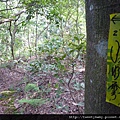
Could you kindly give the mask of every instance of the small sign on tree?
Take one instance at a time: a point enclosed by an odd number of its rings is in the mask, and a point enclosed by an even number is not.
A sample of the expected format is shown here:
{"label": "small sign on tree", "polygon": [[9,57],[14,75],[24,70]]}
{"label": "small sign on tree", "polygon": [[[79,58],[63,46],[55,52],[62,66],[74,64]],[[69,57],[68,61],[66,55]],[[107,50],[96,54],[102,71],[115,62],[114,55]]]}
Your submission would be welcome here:
{"label": "small sign on tree", "polygon": [[116,14],[111,14],[110,17],[110,26],[109,37],[108,44],[107,61],[107,85],[106,98],[106,102],[108,102],[120,107],[120,13],[114,13]]}

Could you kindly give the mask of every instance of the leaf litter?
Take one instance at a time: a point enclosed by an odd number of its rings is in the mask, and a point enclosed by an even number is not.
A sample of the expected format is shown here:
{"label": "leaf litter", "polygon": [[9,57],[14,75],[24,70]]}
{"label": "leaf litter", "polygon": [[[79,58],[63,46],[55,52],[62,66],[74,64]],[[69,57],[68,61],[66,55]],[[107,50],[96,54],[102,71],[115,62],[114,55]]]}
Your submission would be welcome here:
{"label": "leaf litter", "polygon": [[[16,68],[11,70],[7,68],[1,68],[0,70],[0,114],[11,114],[15,113],[22,114],[84,114],[84,91],[85,87],[84,82],[84,77],[85,69],[83,68],[79,68],[75,67],[75,71],[70,84],[70,89],[68,86],[68,82],[71,76],[71,72],[68,72],[63,75],[60,73],[56,74],[56,76],[53,72],[47,73],[43,71],[39,72],[33,76],[32,73],[25,70],[21,68]],[[26,85],[30,85],[33,87],[36,85],[31,85],[31,83],[38,85],[37,89],[37,91],[39,86],[39,92],[33,91],[26,91],[25,89]],[[1,93],[1,92],[5,91],[17,91],[5,98]],[[39,105],[39,99],[43,99],[46,101],[42,103],[44,104]],[[34,99],[37,101],[36,106],[32,105],[35,102]],[[31,90],[28,88],[27,88],[27,89]]]}

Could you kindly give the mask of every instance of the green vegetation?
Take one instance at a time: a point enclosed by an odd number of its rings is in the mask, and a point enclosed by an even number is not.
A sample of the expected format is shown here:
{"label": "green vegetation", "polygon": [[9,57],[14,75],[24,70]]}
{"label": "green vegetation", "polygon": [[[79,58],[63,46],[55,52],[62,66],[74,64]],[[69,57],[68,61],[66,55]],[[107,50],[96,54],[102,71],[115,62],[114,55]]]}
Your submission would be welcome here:
{"label": "green vegetation", "polygon": [[[62,87],[63,84],[67,84],[71,95],[72,95],[70,84],[73,82],[72,79],[74,74],[75,68],[78,64],[79,61],[84,63],[84,57],[86,53],[85,20],[84,0],[9,0],[3,1],[0,1],[1,8],[0,6],[0,68],[9,68],[10,70],[18,68],[21,68],[27,71],[24,75],[23,83],[22,82],[19,84],[24,84],[24,90],[25,98],[19,99],[19,104],[29,104],[34,106],[39,105],[43,105],[48,101],[54,99],[55,105],[58,109],[63,109],[62,105],[58,105],[55,101],[64,91],[64,87]],[[53,86],[50,81],[44,86],[38,84],[41,80],[41,83],[45,80],[41,79],[37,79],[47,74],[51,75],[57,79],[57,84],[56,82]],[[45,93],[47,96],[52,90],[52,86],[56,90],[55,92],[56,98],[49,99],[44,97]],[[75,90],[79,91],[83,88],[81,83],[77,83],[75,80],[74,87]],[[72,98],[76,107],[84,104],[80,102],[77,104],[73,96],[72,97]],[[67,74],[71,74],[71,77],[67,79],[63,76]],[[15,96],[12,96],[12,101],[13,101]]]}

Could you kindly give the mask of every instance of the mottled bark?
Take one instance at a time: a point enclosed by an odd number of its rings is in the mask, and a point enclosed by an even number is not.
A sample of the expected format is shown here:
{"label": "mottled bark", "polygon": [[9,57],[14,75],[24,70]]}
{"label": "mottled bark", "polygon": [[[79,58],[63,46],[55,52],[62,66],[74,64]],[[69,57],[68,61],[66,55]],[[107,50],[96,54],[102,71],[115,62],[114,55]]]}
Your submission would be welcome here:
{"label": "mottled bark", "polygon": [[87,50],[86,67],[86,71],[85,86],[86,84],[85,93],[85,114],[120,114],[120,108],[112,104],[108,103],[105,101],[106,95],[106,83],[107,75],[106,77],[107,67],[107,49],[108,37],[110,21],[109,15],[112,13],[120,12],[120,0],[86,0],[86,11],[87,39]]}

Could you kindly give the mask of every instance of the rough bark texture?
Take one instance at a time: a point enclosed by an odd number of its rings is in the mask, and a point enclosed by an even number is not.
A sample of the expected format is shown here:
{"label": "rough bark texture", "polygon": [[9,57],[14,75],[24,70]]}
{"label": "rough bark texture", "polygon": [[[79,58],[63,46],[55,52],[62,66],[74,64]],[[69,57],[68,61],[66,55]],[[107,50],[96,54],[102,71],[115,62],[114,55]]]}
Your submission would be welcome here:
{"label": "rough bark texture", "polygon": [[86,10],[87,30],[87,49],[86,68],[86,78],[85,83],[86,87],[85,92],[85,114],[120,114],[120,108],[112,104],[106,102],[106,83],[107,75],[106,77],[107,65],[107,49],[108,37],[110,21],[109,16],[112,13],[116,13],[120,12],[120,0],[86,0]]}

